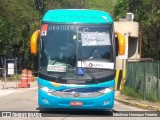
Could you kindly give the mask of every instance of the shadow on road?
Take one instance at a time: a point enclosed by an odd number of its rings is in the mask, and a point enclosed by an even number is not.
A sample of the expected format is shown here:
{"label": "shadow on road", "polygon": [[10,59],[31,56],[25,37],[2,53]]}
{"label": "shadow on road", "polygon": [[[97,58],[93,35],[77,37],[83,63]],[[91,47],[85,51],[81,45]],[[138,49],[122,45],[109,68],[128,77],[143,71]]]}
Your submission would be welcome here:
{"label": "shadow on road", "polygon": [[65,117],[70,116],[74,117],[72,116],[79,117],[85,117],[89,116],[87,117],[92,116],[92,117],[95,116],[113,116],[113,112],[116,112],[113,110],[107,110],[109,111],[105,110],[85,110],[71,109],[67,110],[69,109],[58,109],[42,108],[37,108],[38,111],[39,109],[40,114],[41,112],[43,116],[46,117]]}

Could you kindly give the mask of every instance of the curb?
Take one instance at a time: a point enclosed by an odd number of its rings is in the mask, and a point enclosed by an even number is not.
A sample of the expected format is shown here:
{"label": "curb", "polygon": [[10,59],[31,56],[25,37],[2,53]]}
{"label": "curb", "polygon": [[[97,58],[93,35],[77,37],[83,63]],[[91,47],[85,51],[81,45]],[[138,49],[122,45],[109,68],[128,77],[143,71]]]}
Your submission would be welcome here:
{"label": "curb", "polygon": [[131,102],[123,100],[116,98],[115,99],[116,101],[129,105],[136,107],[147,109],[151,110],[160,111],[160,107],[154,106],[143,104]]}

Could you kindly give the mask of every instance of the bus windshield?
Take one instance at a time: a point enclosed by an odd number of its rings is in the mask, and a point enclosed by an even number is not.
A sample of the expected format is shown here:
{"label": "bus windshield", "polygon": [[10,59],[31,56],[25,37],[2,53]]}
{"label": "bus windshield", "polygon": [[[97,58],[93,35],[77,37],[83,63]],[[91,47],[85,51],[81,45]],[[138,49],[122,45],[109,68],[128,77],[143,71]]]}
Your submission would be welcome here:
{"label": "bus windshield", "polygon": [[85,73],[86,73],[86,77],[90,75],[87,74],[91,70],[101,70],[99,71],[113,70],[114,68],[114,57],[113,53],[112,34],[112,26],[110,25],[77,25],[75,24],[71,25],[47,23],[48,24],[43,24],[41,30],[41,35],[40,54],[41,52],[40,59],[40,72],[54,77],[70,79],[78,78],[77,69],[78,68],[82,68],[87,69]]}

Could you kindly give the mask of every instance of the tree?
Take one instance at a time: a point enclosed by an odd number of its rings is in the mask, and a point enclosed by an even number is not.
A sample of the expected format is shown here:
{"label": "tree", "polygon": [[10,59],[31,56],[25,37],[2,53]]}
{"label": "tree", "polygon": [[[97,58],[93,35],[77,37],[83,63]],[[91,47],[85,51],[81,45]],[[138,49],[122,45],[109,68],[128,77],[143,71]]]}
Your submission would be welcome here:
{"label": "tree", "polygon": [[38,29],[40,28],[41,21],[42,17],[47,10],[52,9],[59,9],[57,8],[64,9],[92,9],[103,10],[107,11],[112,14],[113,10],[113,7],[116,0],[98,0],[100,1],[94,0],[0,0],[0,32],[0,59],[18,58],[18,65],[19,69],[21,69],[25,67],[28,68],[32,68],[32,66],[37,66],[37,62],[33,62],[37,60],[37,56],[34,56],[30,54],[30,38],[33,32]]}
{"label": "tree", "polygon": [[160,46],[160,8],[160,1],[158,0],[117,0],[116,5],[115,5],[113,14],[115,19],[123,18],[126,13],[127,12],[131,12],[135,14],[135,21],[139,22],[140,23],[140,27],[142,30],[142,44],[143,42],[142,49],[142,57],[149,57],[160,60],[160,54],[159,56]]}
{"label": "tree", "polygon": [[29,42],[31,34],[40,24],[39,20],[37,21],[38,16],[38,12],[35,11],[33,5],[34,1],[28,0],[5,0],[0,0],[0,30],[2,31],[0,35],[0,48],[1,46],[0,53],[0,57],[3,58],[7,59],[10,58],[18,57],[19,62],[19,67],[25,67],[30,68],[31,65],[27,62],[31,60],[30,58],[31,56],[26,57],[28,56],[26,54],[30,53],[29,48]]}
{"label": "tree", "polygon": [[117,1],[115,0],[85,0],[84,4],[85,2],[85,9],[90,9],[103,10],[110,13],[112,15],[113,10],[115,2]]}
{"label": "tree", "polygon": [[112,14],[114,6],[116,0],[35,0],[35,4],[38,11],[39,7],[37,6],[42,6],[39,4],[43,3],[40,1],[44,1],[43,4],[43,9],[42,16],[47,10],[52,9],[58,9],[56,8],[65,9],[90,9],[103,10],[109,12],[111,14]]}

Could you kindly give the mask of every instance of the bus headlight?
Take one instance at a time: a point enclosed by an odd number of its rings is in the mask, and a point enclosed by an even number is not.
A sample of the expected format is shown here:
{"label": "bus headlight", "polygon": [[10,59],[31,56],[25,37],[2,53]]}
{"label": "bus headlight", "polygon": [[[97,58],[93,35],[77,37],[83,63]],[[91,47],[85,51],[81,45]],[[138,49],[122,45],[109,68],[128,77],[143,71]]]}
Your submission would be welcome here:
{"label": "bus headlight", "polygon": [[106,88],[102,90],[98,91],[99,92],[103,94],[108,93],[114,90],[114,88],[112,87],[108,88]]}
{"label": "bus headlight", "polygon": [[51,89],[50,88],[39,85],[39,89],[40,89],[45,92],[47,93],[51,93],[55,91]]}

